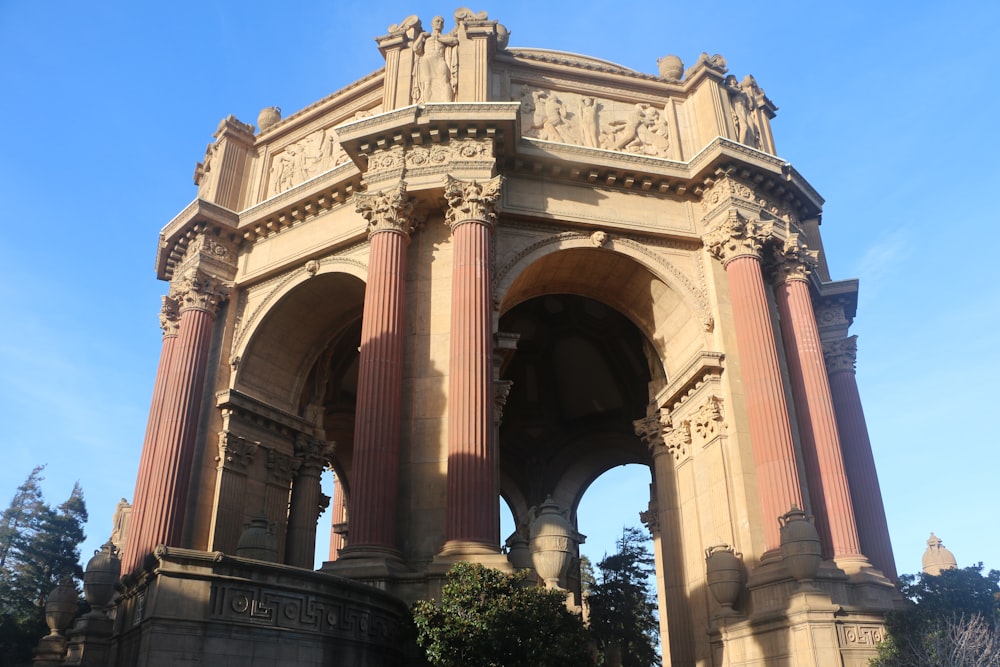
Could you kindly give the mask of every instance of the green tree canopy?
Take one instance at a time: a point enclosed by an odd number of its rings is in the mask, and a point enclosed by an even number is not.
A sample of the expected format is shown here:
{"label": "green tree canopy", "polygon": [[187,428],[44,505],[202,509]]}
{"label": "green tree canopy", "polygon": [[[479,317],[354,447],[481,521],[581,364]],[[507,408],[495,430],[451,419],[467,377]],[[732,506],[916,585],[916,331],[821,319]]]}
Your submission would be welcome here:
{"label": "green tree canopy", "polygon": [[938,575],[922,574],[900,576],[899,590],[910,603],[907,607],[890,612],[886,618],[887,638],[879,645],[879,655],[872,662],[873,667],[987,667],[1000,666],[1000,571],[993,570],[983,575],[983,565],[944,570]]}
{"label": "green tree canopy", "polygon": [[624,529],[622,537],[617,543],[618,551],[602,560],[598,565],[598,576],[588,596],[591,630],[602,653],[620,650],[623,667],[649,667],[659,664],[660,658],[657,652],[658,634],[657,603],[648,579],[654,573],[654,560],[647,545],[650,539],[644,530],[633,527]]}
{"label": "green tree canopy", "polygon": [[61,578],[68,576],[78,580],[82,578],[79,547],[84,538],[84,525],[87,519],[87,512],[81,488],[76,484],[67,500],[54,509],[45,502],[40,486],[44,465],[32,470],[25,482],[19,486],[9,506],[0,516],[0,632],[0,666],[30,661],[31,650],[47,631],[44,614],[44,605],[49,594]]}
{"label": "green tree canopy", "polygon": [[425,651],[428,661],[436,667],[579,667],[593,664],[587,634],[580,617],[566,609],[564,593],[538,587],[526,582],[527,570],[511,576],[479,564],[457,563],[449,571],[440,601],[419,601],[414,605],[413,615],[418,634],[417,643]]}

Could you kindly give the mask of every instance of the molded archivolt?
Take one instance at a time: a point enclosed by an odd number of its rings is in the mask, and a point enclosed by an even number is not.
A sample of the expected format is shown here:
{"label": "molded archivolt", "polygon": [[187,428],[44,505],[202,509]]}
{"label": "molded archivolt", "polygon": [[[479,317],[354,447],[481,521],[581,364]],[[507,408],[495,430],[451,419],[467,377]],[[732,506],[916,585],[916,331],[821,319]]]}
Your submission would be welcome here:
{"label": "molded archivolt", "polygon": [[668,378],[681,369],[697,351],[710,347],[704,329],[710,313],[704,290],[696,287],[673,265],[647,251],[637,243],[626,240],[605,240],[604,247],[597,247],[592,237],[568,231],[537,242],[499,268],[495,287],[502,314],[523,302],[540,295],[562,293],[588,297],[602,302],[626,315],[653,345]]}
{"label": "molded archivolt", "polygon": [[245,331],[232,354],[239,359],[232,387],[264,401],[275,407],[297,414],[304,383],[317,358],[336,335],[361,317],[365,293],[364,271],[359,263],[345,260],[321,264],[315,274],[303,269],[278,286],[251,315]]}

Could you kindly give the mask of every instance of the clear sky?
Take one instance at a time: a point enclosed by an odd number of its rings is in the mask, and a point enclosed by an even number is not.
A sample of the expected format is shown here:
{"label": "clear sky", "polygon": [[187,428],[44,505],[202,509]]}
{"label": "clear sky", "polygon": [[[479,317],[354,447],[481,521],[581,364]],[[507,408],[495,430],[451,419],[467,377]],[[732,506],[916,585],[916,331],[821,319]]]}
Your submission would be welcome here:
{"label": "clear sky", "polygon": [[[750,72],[780,109],[772,124],[779,155],[791,162],[826,199],[822,231],[833,278],[860,278],[858,374],[900,573],[917,572],[929,532],[936,532],[964,566],[978,561],[1000,569],[997,378],[1000,374],[1000,261],[990,254],[999,219],[994,200],[1000,193],[1000,88],[991,76],[999,61],[1000,2],[831,2],[571,3],[483,2],[470,9],[485,10],[512,30],[511,45],[580,52],[654,74],[658,57],[672,52],[691,65],[702,51],[723,54],[739,79]],[[455,6],[429,2],[290,1],[52,2],[4,0],[0,5],[0,119],[4,131],[0,156],[0,391],[0,504],[5,505],[34,465],[47,462],[45,493],[53,504],[64,499],[79,479],[91,514],[84,559],[108,537],[115,502],[132,494],[161,339],[157,316],[166,285],[156,280],[153,266],[158,230],[196,196],[191,175],[220,119],[230,114],[253,124],[261,107],[277,105],[290,114],[383,65],[373,38],[408,15],[443,15],[450,30]],[[623,523],[632,525],[647,493],[641,476],[622,474],[597,481],[612,492],[585,498],[580,520],[593,559],[612,549]]]}

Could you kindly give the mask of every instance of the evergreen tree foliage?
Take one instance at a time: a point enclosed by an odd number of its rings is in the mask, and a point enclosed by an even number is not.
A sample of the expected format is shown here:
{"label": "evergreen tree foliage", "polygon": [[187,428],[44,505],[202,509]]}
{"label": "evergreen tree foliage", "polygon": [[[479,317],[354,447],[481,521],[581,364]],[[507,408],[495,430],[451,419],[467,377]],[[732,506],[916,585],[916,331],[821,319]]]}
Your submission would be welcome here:
{"label": "evergreen tree foliage", "polygon": [[417,643],[423,649],[430,664],[436,667],[581,667],[593,664],[587,634],[580,617],[567,610],[563,593],[534,586],[526,582],[527,570],[511,576],[479,564],[457,563],[449,571],[440,601],[419,601],[414,605],[413,616],[417,631]]}
{"label": "evergreen tree foliage", "polygon": [[898,584],[901,593],[911,604],[903,609],[892,611],[886,617],[887,638],[879,645],[879,654],[870,664],[875,667],[1000,667],[1000,571],[993,570],[983,575],[983,564],[970,567],[944,570],[938,575],[925,574],[903,575]]}
{"label": "evergreen tree foliage", "polygon": [[67,576],[82,580],[79,546],[85,537],[84,526],[87,519],[86,505],[79,484],[75,485],[68,499],[54,509],[45,502],[40,486],[44,465],[32,470],[25,482],[18,488],[10,505],[0,516],[0,626],[0,666],[13,665],[30,662],[31,650],[47,632],[44,614],[44,606],[48,595],[62,577]]}
{"label": "evergreen tree foliage", "polygon": [[599,573],[588,597],[591,631],[603,656],[620,648],[623,667],[649,667],[659,664],[657,606],[655,594],[648,581],[654,570],[654,560],[647,545],[650,539],[647,533],[640,528],[624,528],[622,537],[617,543],[618,551],[602,560],[598,565]]}

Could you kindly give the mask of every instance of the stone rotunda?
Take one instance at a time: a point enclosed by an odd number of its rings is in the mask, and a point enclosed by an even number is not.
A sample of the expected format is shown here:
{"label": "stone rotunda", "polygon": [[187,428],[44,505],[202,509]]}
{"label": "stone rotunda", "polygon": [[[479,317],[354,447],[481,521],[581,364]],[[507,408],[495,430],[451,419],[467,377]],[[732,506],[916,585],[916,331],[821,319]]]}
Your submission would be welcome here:
{"label": "stone rotunda", "polygon": [[[882,633],[883,614],[895,605],[893,556],[855,373],[857,281],[832,279],[819,235],[823,200],[797,170],[778,155],[770,124],[777,109],[751,75],[733,75],[722,56],[703,54],[687,69],[675,55],[660,59],[658,74],[637,72],[594,57],[508,46],[508,29],[483,14],[460,9],[449,19],[409,16],[377,40],[386,65],[290,116],[265,108],[255,126],[224,118],[195,173],[198,194],[160,233],[155,269],[167,286],[162,309],[163,346],[122,563],[124,576],[107,661],[113,665],[218,664],[242,656],[247,664],[400,664],[399,627],[409,602],[438,594],[449,565],[463,559],[501,568],[534,567],[540,583],[565,589],[579,605],[577,507],[590,482],[616,465],[641,463],[650,469],[650,502],[643,518],[654,538],[664,665],[865,665]],[[337,474],[335,558],[313,571],[323,470]],[[518,528],[512,536],[499,535],[500,502],[508,504]]]}

